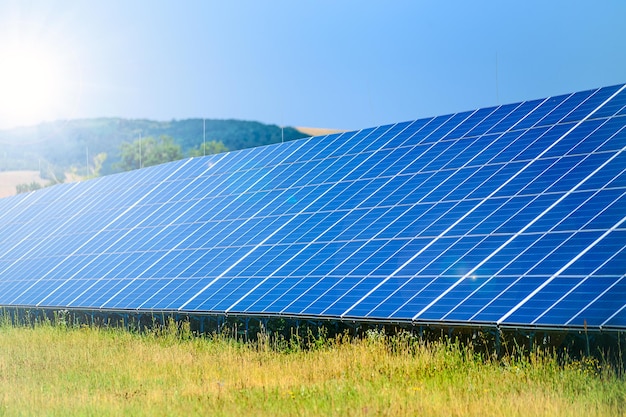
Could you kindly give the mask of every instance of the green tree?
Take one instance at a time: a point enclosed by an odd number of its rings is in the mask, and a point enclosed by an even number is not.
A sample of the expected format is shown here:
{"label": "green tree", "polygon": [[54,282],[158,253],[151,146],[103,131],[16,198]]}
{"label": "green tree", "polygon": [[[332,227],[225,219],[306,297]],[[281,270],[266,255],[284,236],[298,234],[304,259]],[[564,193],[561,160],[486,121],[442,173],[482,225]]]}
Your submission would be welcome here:
{"label": "green tree", "polygon": [[197,147],[190,150],[189,156],[194,157],[215,154],[226,152],[229,150],[224,144],[224,143],[220,141],[216,141],[212,140],[212,141],[202,143]]}
{"label": "green tree", "polygon": [[183,158],[181,147],[169,136],[163,135],[156,139],[151,136],[139,139],[131,143],[125,142],[120,145],[121,162],[116,166],[121,170],[124,171],[161,164]]}
{"label": "green tree", "polygon": [[[102,167],[107,158],[107,152],[102,152],[95,155],[92,159],[92,163],[87,166],[88,175],[84,178],[89,179],[100,177],[101,173]],[[73,174],[77,175],[75,168]]]}
{"label": "green tree", "polygon": [[17,184],[16,186],[16,190],[17,194],[24,193],[25,193],[38,190],[44,187],[39,183],[34,181],[30,183]]}

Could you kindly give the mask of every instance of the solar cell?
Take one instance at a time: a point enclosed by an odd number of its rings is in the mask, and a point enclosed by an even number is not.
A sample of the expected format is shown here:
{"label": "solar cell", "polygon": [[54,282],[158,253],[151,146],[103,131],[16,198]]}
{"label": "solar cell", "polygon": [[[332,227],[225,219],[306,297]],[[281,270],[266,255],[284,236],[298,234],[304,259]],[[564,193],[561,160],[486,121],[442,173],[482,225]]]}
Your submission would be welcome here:
{"label": "solar cell", "polygon": [[272,315],[321,318],[526,327],[625,329],[626,321],[626,86],[619,85],[554,97],[407,122],[180,161],[78,183],[57,186],[0,200],[0,305],[9,306],[213,314]]}

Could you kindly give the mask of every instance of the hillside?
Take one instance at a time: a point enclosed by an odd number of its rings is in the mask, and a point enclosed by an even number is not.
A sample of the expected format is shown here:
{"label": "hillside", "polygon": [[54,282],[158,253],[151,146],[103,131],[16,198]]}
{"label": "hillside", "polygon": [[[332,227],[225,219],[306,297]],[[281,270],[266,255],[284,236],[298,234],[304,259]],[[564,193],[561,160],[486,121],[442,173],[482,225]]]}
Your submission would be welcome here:
{"label": "hillside", "polygon": [[142,137],[167,135],[172,137],[181,147],[185,155],[203,142],[203,136],[208,141],[221,141],[230,150],[234,150],[265,145],[278,142],[291,140],[308,136],[295,128],[270,125],[252,121],[201,119],[174,120],[166,122],[161,121],[112,118],[97,118],[43,123],[39,125],[8,130],[0,130],[0,172],[32,170],[38,170],[44,179],[56,176],[61,178],[66,172],[86,173],[87,160],[91,162],[94,155],[105,152],[107,156],[100,173],[104,175],[116,172],[115,164],[120,160],[119,147],[124,142],[132,142]]}

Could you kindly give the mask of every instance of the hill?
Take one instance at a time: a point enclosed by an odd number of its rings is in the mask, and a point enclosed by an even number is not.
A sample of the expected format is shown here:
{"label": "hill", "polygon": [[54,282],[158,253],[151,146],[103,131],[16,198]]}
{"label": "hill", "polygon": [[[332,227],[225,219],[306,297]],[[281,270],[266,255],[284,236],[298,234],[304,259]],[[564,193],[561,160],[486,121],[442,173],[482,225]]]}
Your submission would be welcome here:
{"label": "hill", "polygon": [[174,120],[166,122],[140,119],[106,118],[94,118],[43,123],[38,125],[7,130],[0,130],[0,172],[13,171],[38,170],[44,179],[63,176],[67,172],[87,173],[86,164],[97,154],[106,153],[107,157],[101,169],[102,175],[116,172],[115,164],[120,160],[119,147],[124,142],[132,142],[142,137],[167,135],[172,137],[181,147],[185,156],[192,149],[200,145],[205,137],[207,141],[221,141],[230,151],[301,138],[309,135],[291,127],[282,127],[251,121],[204,119],[196,119]]}

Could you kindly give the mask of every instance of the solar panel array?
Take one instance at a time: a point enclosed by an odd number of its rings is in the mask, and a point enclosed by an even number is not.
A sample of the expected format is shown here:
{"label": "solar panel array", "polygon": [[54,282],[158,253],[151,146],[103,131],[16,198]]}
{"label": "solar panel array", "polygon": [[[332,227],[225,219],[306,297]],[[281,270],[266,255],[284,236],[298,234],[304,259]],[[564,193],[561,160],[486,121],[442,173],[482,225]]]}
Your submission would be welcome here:
{"label": "solar panel array", "polygon": [[626,86],[621,85],[555,97],[343,133],[181,161],[77,183],[61,185],[0,200],[0,306],[258,315],[502,326],[625,329],[626,323]]}

